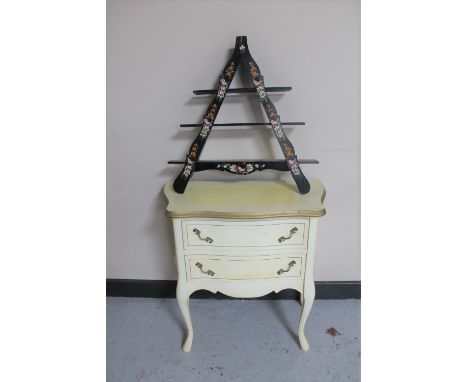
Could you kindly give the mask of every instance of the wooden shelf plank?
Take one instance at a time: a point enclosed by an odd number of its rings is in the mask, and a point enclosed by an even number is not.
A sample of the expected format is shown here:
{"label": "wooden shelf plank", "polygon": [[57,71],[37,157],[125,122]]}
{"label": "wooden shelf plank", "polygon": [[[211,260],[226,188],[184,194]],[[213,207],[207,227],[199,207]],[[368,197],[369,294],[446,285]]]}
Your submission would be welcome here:
{"label": "wooden shelf plank", "polygon": [[[287,163],[285,159],[265,160],[246,160],[202,160],[195,163],[194,171],[197,172],[208,170],[214,170],[226,172],[238,175],[246,175],[258,171],[268,170],[285,171],[290,171]],[[318,164],[319,162],[314,159],[297,160],[301,164]],[[170,160],[167,164],[184,164],[186,161]]]}
{"label": "wooden shelf plank", "polygon": [[[228,89],[227,93],[253,93],[257,92],[255,88],[249,88],[236,88]],[[270,92],[287,92],[292,90],[292,87],[266,87],[265,90],[267,93]],[[193,90],[194,95],[199,95],[216,94],[218,90],[216,89],[206,89],[202,90]]]}
{"label": "wooden shelf plank", "polygon": [[[215,164],[219,163],[223,163],[223,164],[227,163],[231,164],[244,163],[283,163],[287,162],[283,159],[266,160],[246,159],[241,159],[239,160],[199,160],[197,163]],[[320,162],[315,159],[298,159],[298,164],[317,164]],[[170,160],[166,163],[171,164],[183,164],[186,162],[182,160]]]}
{"label": "wooden shelf plank", "polygon": [[[223,123],[215,124],[212,126],[271,126],[270,122],[244,122],[240,123]],[[304,126],[306,122],[281,122],[282,127],[283,126]],[[198,123],[196,124],[180,124],[180,127],[202,127],[202,123]]]}

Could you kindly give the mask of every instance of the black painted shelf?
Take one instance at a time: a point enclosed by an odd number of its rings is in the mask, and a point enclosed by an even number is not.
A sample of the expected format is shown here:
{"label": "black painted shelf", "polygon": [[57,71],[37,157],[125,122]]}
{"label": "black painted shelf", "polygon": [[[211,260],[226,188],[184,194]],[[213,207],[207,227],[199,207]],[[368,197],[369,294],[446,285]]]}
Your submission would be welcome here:
{"label": "black painted shelf", "polygon": [[[215,170],[228,172],[240,175],[245,175],[257,171],[269,170],[284,171],[290,171],[286,159],[262,160],[250,160],[242,159],[240,160],[200,160],[196,162],[194,171],[197,172],[208,170]],[[301,164],[318,164],[319,162],[314,159],[297,160]],[[184,164],[186,161],[178,160],[169,160],[167,164]]]}
{"label": "black painted shelf", "polygon": [[[256,89],[252,87],[247,87],[249,88],[235,88],[229,89],[228,88],[227,93],[255,93]],[[265,87],[265,91],[268,93],[269,92],[287,92],[292,90],[292,87]],[[200,95],[217,94],[218,89],[205,89],[203,90],[193,90],[194,95]]]}
{"label": "black painted shelf", "polygon": [[[200,160],[196,163],[208,163],[212,164],[225,163],[230,163],[234,164],[239,163],[283,163],[287,162],[283,159],[266,160],[246,159],[242,159],[238,160]],[[320,161],[313,159],[298,159],[298,164],[318,164]],[[186,162],[182,160],[170,160],[166,163],[171,164],[183,164]]]}
{"label": "black painted shelf", "polygon": [[[272,124],[269,122],[260,122],[262,123],[254,122],[244,122],[240,123],[222,123],[212,125],[214,126],[269,126]],[[281,122],[282,127],[283,126],[304,126],[306,122]],[[197,124],[180,124],[180,127],[202,127],[203,124],[199,123]]]}

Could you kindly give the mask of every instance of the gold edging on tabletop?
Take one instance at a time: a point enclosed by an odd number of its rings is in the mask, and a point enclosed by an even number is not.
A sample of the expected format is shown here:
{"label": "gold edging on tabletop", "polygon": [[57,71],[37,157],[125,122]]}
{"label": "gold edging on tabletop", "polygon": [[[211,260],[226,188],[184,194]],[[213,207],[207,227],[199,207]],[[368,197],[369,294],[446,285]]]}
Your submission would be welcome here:
{"label": "gold edging on tabletop", "polygon": [[245,219],[271,218],[278,217],[320,217],[326,215],[326,210],[323,209],[318,211],[289,211],[267,212],[225,212],[203,211],[166,211],[166,216],[172,218],[189,217],[212,218],[222,218]]}
{"label": "gold edging on tabletop", "polygon": [[[317,211],[303,210],[287,211],[265,212],[226,212],[204,211],[166,211],[165,216],[171,218],[193,217],[208,218],[220,218],[243,219],[273,218],[278,217],[320,217],[326,215],[326,209],[324,208]],[[321,197],[321,204],[325,200],[326,193],[324,186]],[[165,194],[167,202],[170,204],[170,202]]]}

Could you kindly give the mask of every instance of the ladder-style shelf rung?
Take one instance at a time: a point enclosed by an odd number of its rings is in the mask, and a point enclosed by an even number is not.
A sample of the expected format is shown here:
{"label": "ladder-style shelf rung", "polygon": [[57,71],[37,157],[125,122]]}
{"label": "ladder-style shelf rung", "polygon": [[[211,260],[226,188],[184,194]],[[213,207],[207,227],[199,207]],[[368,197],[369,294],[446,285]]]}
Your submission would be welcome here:
{"label": "ladder-style shelf rung", "polygon": [[[264,160],[246,159],[240,160],[200,160],[196,163],[210,164],[225,163],[233,164],[238,163],[283,163],[287,162],[283,159]],[[298,164],[318,164],[320,161],[313,159],[298,159]],[[171,164],[183,164],[186,162],[182,160],[170,160],[166,163]]]}
{"label": "ladder-style shelf rung", "polygon": [[[194,171],[196,172],[208,170],[215,170],[227,172],[240,175],[246,175],[258,171],[267,170],[267,169],[279,171],[290,171],[290,170],[285,159],[278,159],[276,160],[204,160],[196,161]],[[314,159],[303,159],[298,161],[299,164],[318,164],[319,162]],[[184,164],[186,161],[176,160],[170,160],[167,164]]]}
{"label": "ladder-style shelf rung", "polygon": [[[228,88],[227,93],[256,93],[256,88],[252,87],[247,87],[249,88],[235,88],[229,89]],[[291,91],[293,87],[265,87],[265,91],[268,93],[269,92],[284,92]],[[198,95],[217,94],[218,90],[216,89],[207,89],[203,90],[193,90],[194,95]]]}
{"label": "ladder-style shelf rung", "polygon": [[[254,122],[245,122],[241,123],[222,123],[212,125],[214,126],[269,126],[272,124],[269,122],[260,122],[262,123]],[[282,127],[283,126],[304,126],[306,122],[281,122]],[[180,124],[180,127],[202,127],[203,124],[199,123],[197,124]]]}

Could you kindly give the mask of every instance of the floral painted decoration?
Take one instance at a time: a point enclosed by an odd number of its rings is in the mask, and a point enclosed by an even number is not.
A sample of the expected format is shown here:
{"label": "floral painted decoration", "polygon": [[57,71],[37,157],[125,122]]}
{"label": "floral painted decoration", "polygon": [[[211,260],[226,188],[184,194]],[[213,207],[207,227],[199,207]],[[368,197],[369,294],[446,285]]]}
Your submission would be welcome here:
{"label": "floral painted decoration", "polygon": [[267,165],[263,163],[239,163],[237,164],[225,163],[223,164],[219,164],[217,165],[217,169],[222,170],[235,174],[242,175],[246,175],[256,171],[264,169]]}
{"label": "floral painted decoration", "polygon": [[268,118],[271,120],[274,119],[276,119],[277,114],[276,113],[273,109],[271,105],[269,103],[267,106],[267,110],[266,110]]}
{"label": "floral painted decoration", "polygon": [[218,107],[218,105],[217,104],[213,104],[210,108],[207,114],[207,118],[212,121],[215,119],[216,114]]}
{"label": "floral painted decoration", "polygon": [[187,165],[184,168],[183,173],[184,177],[188,177],[190,175],[191,171],[191,166]]}
{"label": "floral painted decoration", "polygon": [[206,117],[203,122],[203,125],[201,130],[200,131],[200,136],[205,139],[212,126],[212,124]]}
{"label": "floral painted decoration", "polygon": [[195,162],[193,161],[189,158],[187,158],[187,165],[185,165],[183,172],[183,174],[185,178],[189,177],[192,172],[194,165]]}
{"label": "floral painted decoration", "polygon": [[280,121],[278,120],[271,120],[271,124],[275,133],[276,134],[278,138],[282,138],[284,136],[282,126]]}
{"label": "floral painted decoration", "polygon": [[283,147],[284,151],[286,155],[288,158],[294,155],[292,148],[290,147],[285,143],[284,142]]}
{"label": "floral painted decoration", "polygon": [[266,94],[262,79],[258,80],[254,79],[253,82],[259,96],[262,101],[266,99]]}
{"label": "floral painted decoration", "polygon": [[224,98],[225,94],[226,94],[227,84],[228,84],[224,77],[221,77],[219,83],[218,92],[216,98],[218,101]]}
{"label": "floral painted decoration", "polygon": [[190,153],[190,155],[189,156],[193,158],[196,157],[197,153],[199,147],[197,143],[195,143],[192,147]]}
{"label": "floral painted decoration", "polygon": [[259,75],[256,65],[251,61],[249,61],[249,70],[250,74],[253,78],[257,78]]}
{"label": "floral painted decoration", "polygon": [[233,61],[231,61],[229,65],[226,69],[224,75],[225,73],[225,77],[226,77],[230,80],[232,78],[235,71],[235,65]]}
{"label": "floral painted decoration", "polygon": [[294,159],[288,159],[288,165],[291,171],[294,175],[300,175],[301,172],[299,166],[298,162],[296,157],[292,158]]}

